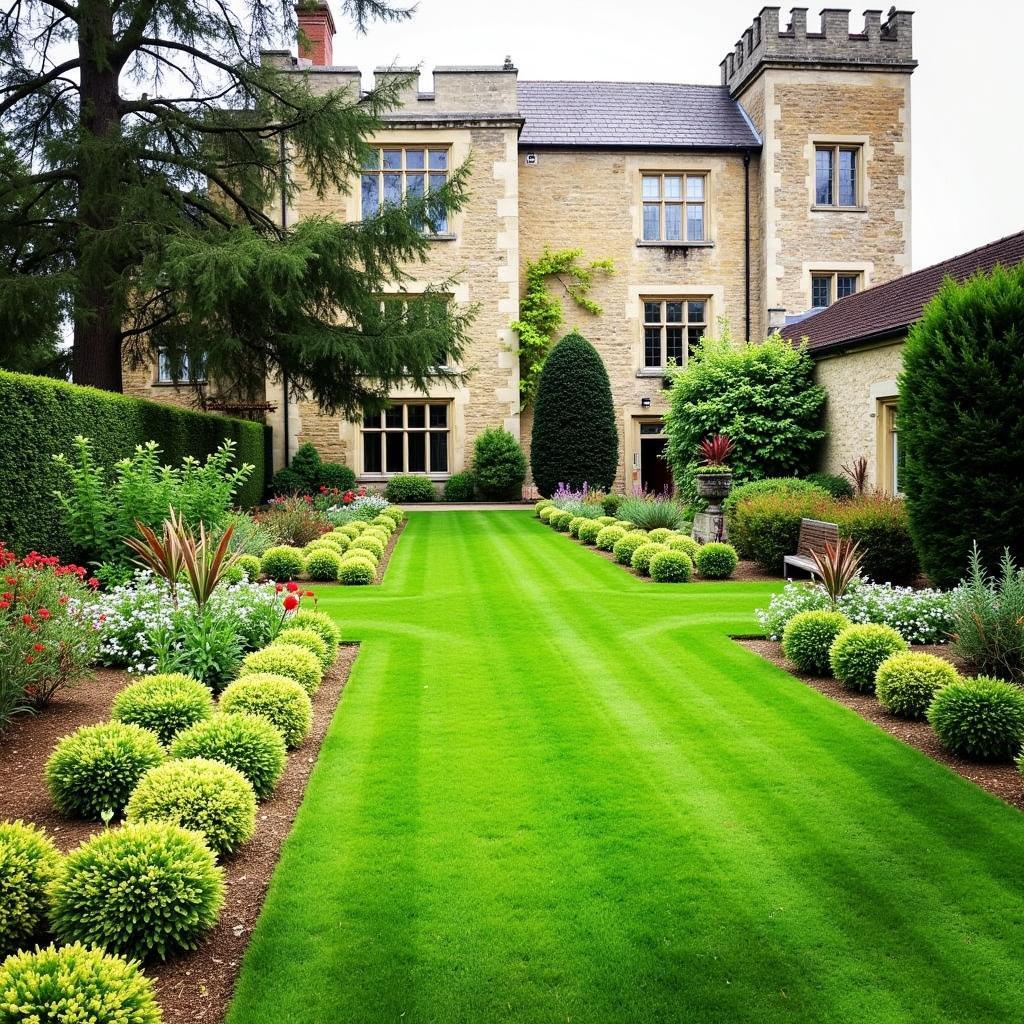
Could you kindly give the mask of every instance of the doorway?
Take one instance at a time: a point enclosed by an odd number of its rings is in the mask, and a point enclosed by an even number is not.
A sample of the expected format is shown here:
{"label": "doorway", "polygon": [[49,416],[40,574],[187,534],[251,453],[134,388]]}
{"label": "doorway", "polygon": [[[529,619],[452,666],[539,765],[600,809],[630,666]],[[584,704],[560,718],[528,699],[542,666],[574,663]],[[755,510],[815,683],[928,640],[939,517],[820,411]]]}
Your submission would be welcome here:
{"label": "doorway", "polygon": [[665,457],[667,443],[663,421],[659,420],[642,420],[638,422],[639,436],[639,459],[640,481],[643,491],[656,494],[671,493],[674,487],[671,471]]}

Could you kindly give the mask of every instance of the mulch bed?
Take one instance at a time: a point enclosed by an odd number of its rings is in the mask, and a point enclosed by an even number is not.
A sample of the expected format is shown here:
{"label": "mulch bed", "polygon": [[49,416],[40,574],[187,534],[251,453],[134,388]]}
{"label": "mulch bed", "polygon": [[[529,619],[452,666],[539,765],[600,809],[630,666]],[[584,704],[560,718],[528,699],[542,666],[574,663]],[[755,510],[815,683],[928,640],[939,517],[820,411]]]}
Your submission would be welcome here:
{"label": "mulch bed", "polygon": [[[780,642],[753,638],[735,638],[737,642],[837,702],[849,708],[903,742],[919,750],[1012,806],[1024,811],[1024,779],[1013,764],[980,764],[954,757],[943,749],[930,725],[925,721],[912,721],[896,717],[886,712],[873,695],[849,690],[833,679],[802,674],[782,655]],[[951,662],[965,675],[973,674],[945,645],[914,645],[913,650],[940,656]]]}
{"label": "mulch bed", "polygon": [[[249,941],[284,840],[297,813],[312,768],[358,652],[358,644],[344,644],[313,700],[313,730],[301,746],[290,753],[284,773],[274,794],[258,807],[257,830],[252,840],[232,856],[223,860],[227,897],[218,923],[196,951],[145,968],[154,981],[166,1024],[194,1024],[223,1021],[243,956]],[[0,819],[22,819],[45,828],[61,850],[67,851],[103,828],[102,824],[62,819],[52,808],[43,778],[44,764],[59,739],[81,726],[106,720],[113,697],[133,678],[120,670],[98,669],[95,678],[59,696],[39,715],[18,717],[0,740],[0,778],[5,779],[0,804]]]}

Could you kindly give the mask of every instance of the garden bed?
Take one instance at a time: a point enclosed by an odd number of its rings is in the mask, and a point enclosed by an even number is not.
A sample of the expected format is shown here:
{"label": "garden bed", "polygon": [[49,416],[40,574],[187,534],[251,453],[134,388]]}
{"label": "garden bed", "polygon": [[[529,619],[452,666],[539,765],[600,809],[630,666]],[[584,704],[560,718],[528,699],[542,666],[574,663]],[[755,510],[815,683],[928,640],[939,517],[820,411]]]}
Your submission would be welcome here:
{"label": "garden bed", "polygon": [[[849,690],[832,677],[819,677],[801,673],[783,656],[780,642],[766,639],[736,637],[736,642],[837,702],[847,707],[901,741],[917,749],[1012,806],[1024,811],[1024,789],[1020,773],[1013,764],[991,764],[968,761],[951,755],[942,748],[934,731],[926,720],[909,720],[889,714],[882,708],[874,694]],[[953,663],[960,673],[968,676],[975,674],[945,645],[913,645],[910,650],[937,655]]]}
{"label": "garden bed", "polygon": [[[288,758],[285,770],[272,796],[259,805],[256,834],[243,848],[223,860],[227,898],[218,923],[196,950],[147,967],[145,973],[154,979],[166,1024],[222,1021],[231,997],[235,980],[282,846],[301,803],[306,784],[359,648],[357,644],[344,644],[312,700],[314,716],[310,735]],[[81,726],[107,720],[112,699],[133,677],[120,670],[100,669],[92,680],[61,694],[39,715],[18,717],[5,732],[0,750],[0,776],[6,780],[0,807],[0,819],[21,819],[45,828],[59,848],[65,852],[104,828],[102,824],[61,818],[54,809],[44,782],[44,766],[58,739]]]}

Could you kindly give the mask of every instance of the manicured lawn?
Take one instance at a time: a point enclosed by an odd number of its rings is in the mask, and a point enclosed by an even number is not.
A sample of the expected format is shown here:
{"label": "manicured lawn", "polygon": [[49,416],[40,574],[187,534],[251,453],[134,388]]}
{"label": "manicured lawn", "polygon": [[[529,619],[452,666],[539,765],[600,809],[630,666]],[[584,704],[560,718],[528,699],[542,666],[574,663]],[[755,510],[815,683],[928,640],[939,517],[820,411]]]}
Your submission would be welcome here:
{"label": "manicured lawn", "polygon": [[524,513],[414,514],[380,587],[346,591],[320,601],[363,646],[276,875],[246,962],[229,1020],[233,1023],[364,1024],[371,1022],[729,1022],[1007,1022],[1024,1016],[1024,821],[1020,814],[728,640],[729,632],[754,632],[753,611],[773,589],[764,583],[655,586],[635,579]]}

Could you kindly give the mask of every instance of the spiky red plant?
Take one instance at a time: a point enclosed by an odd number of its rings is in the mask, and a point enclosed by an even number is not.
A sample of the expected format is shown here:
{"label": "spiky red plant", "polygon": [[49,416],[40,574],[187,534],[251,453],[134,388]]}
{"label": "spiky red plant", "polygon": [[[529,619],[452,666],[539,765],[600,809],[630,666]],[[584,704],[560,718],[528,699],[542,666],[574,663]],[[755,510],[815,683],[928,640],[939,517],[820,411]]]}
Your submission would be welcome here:
{"label": "spiky red plant", "polygon": [[709,467],[722,467],[735,448],[734,442],[724,434],[717,434],[701,440],[697,447],[698,453],[703,463]]}

